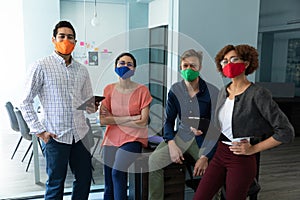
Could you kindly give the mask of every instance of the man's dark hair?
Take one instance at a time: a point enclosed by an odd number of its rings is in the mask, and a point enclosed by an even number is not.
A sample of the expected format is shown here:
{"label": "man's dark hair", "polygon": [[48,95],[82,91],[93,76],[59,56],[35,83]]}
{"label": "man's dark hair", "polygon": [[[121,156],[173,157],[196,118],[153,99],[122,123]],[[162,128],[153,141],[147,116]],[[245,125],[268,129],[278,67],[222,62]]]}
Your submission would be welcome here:
{"label": "man's dark hair", "polygon": [[62,21],[58,22],[53,30],[53,37],[57,37],[56,36],[58,32],[58,29],[64,27],[70,28],[73,32],[74,36],[75,39],[76,37],[76,35],[75,30],[71,23],[67,21]]}

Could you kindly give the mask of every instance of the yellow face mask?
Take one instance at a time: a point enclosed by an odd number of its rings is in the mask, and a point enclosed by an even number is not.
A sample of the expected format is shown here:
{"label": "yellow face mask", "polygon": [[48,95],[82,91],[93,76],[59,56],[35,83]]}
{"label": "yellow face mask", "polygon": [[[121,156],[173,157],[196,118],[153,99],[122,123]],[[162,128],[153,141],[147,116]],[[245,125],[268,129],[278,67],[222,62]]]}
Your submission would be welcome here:
{"label": "yellow face mask", "polygon": [[75,46],[76,45],[68,40],[63,40],[59,42],[55,42],[55,47],[56,51],[62,54],[67,55],[71,54],[74,49]]}

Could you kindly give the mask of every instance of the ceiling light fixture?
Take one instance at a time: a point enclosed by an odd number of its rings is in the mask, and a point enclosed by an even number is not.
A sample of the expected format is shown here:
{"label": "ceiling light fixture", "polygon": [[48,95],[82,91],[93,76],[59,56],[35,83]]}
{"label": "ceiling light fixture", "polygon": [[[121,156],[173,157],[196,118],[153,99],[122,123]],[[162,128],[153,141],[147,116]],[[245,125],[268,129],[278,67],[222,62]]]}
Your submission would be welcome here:
{"label": "ceiling light fixture", "polygon": [[98,16],[97,15],[96,4],[96,0],[94,2],[94,15],[91,21],[92,26],[96,26],[99,25],[100,21]]}

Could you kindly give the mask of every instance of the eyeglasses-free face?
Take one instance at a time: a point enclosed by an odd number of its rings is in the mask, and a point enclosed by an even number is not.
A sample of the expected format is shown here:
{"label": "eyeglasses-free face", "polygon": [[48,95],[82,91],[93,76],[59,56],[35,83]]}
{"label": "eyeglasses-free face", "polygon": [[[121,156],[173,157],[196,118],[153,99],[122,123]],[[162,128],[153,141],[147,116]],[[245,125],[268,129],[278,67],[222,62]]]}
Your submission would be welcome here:
{"label": "eyeglasses-free face", "polygon": [[182,63],[181,65],[182,69],[187,69],[189,67],[194,70],[197,70],[198,66],[197,64],[193,63]]}
{"label": "eyeglasses-free face", "polygon": [[223,59],[220,63],[221,66],[223,67],[229,63],[229,62],[232,63],[237,63],[242,60],[238,57],[236,56],[234,56],[232,57],[228,60],[227,59]]}
{"label": "eyeglasses-free face", "polygon": [[69,40],[74,40],[75,38],[73,34],[70,34],[58,33],[57,36],[58,39],[62,40],[66,38]]}
{"label": "eyeglasses-free face", "polygon": [[119,61],[118,64],[118,66],[122,66],[133,67],[133,65],[134,67],[133,62],[131,62]]}
{"label": "eyeglasses-free face", "polygon": [[54,39],[58,42],[60,42],[66,39],[73,43],[75,43],[76,42],[74,33],[73,33],[72,29],[71,29],[67,27],[60,27],[62,28],[58,28],[57,33]]}
{"label": "eyeglasses-free face", "polygon": [[181,69],[181,70],[185,70],[189,68],[195,71],[198,71],[200,68],[199,59],[197,57],[193,56],[189,57],[188,57],[182,60],[180,65]]}

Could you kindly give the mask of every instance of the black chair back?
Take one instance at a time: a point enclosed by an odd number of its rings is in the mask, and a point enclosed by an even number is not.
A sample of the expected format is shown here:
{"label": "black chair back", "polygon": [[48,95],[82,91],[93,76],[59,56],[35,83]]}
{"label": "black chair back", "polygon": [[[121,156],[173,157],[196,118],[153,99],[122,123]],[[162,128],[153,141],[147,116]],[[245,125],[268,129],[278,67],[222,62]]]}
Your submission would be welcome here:
{"label": "black chair back", "polygon": [[11,102],[9,100],[5,105],[7,111],[9,116],[10,124],[10,125],[13,130],[18,132],[19,131],[20,131],[18,123],[14,110],[14,108]]}
{"label": "black chair back", "polygon": [[19,126],[20,131],[23,137],[24,138],[28,140],[32,140],[32,135],[30,133],[30,129],[29,129],[27,124],[23,117],[21,112],[20,110],[16,108],[15,111],[16,116]]}

